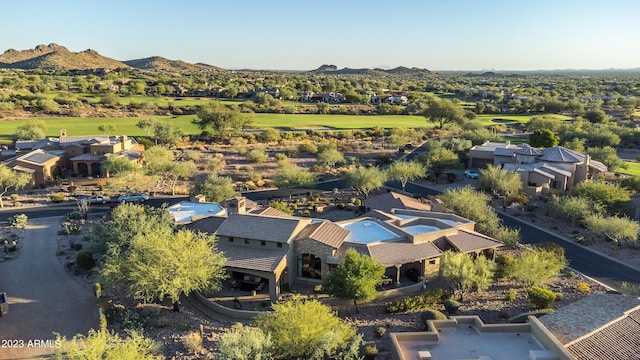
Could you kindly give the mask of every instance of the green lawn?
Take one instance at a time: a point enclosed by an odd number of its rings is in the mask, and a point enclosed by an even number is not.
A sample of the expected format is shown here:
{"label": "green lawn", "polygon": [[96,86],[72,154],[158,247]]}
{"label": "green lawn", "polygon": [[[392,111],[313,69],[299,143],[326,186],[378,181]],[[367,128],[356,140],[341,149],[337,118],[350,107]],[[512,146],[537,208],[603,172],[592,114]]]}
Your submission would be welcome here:
{"label": "green lawn", "polygon": [[[255,113],[254,118],[254,127],[259,128],[274,127],[284,129],[290,129],[310,127],[327,127],[337,130],[360,129],[367,129],[377,126],[388,128],[414,128],[435,127],[434,123],[428,122],[421,116],[389,115],[349,115],[293,114]],[[110,124],[116,127],[115,134],[125,134],[131,136],[140,136],[145,135],[144,130],[135,127],[140,118],[106,118],[37,118],[46,122],[48,126],[47,136],[59,136],[59,129],[66,129],[69,135],[82,135],[99,134],[98,126],[102,124]],[[173,121],[176,125],[180,126],[185,134],[197,134],[201,131],[191,122],[196,115],[154,117],[160,121]],[[10,142],[17,127],[23,124],[28,120],[11,120],[0,122],[0,142],[5,143]],[[497,118],[520,123],[527,122],[532,115],[480,115],[475,121],[479,121],[485,126],[495,124],[492,120]],[[202,101],[200,100],[183,100],[187,101]],[[551,115],[556,117],[567,118],[556,115]]]}
{"label": "green lawn", "polygon": [[619,170],[618,172],[634,176],[640,176],[640,163],[636,162],[626,161],[625,162],[628,168]]}
{"label": "green lawn", "polygon": [[496,125],[503,124],[526,123],[533,116],[544,116],[561,119],[562,120],[568,120],[572,118],[563,115],[551,114],[525,114],[511,115],[489,114],[482,114],[478,115],[474,121],[479,121],[484,126]]}

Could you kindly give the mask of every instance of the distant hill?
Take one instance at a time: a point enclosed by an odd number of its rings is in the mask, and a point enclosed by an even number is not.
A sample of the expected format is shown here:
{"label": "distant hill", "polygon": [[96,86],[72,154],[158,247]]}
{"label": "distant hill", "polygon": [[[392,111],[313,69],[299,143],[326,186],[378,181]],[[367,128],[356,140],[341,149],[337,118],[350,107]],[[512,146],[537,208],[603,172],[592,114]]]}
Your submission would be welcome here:
{"label": "distant hill", "polygon": [[39,45],[34,49],[19,51],[11,49],[0,55],[0,68],[38,69],[49,70],[55,70],[96,69],[100,68],[109,69],[128,67],[127,65],[117,60],[106,57],[93,50],[89,49],[81,52],[72,52],[63,46],[55,44]]}
{"label": "distant hill", "polygon": [[145,70],[154,70],[174,72],[213,71],[220,71],[224,69],[214,66],[200,63],[194,64],[189,63],[179,60],[172,60],[158,56],[153,57],[124,61],[125,64],[132,67]]}
{"label": "distant hill", "polygon": [[407,76],[427,76],[432,74],[431,70],[416,68],[408,68],[402,66],[387,70],[378,68],[374,69],[364,68],[355,69],[351,68],[345,68],[339,69],[334,65],[323,65],[315,69],[310,71],[311,73],[328,74],[351,75],[391,75],[389,74]]}

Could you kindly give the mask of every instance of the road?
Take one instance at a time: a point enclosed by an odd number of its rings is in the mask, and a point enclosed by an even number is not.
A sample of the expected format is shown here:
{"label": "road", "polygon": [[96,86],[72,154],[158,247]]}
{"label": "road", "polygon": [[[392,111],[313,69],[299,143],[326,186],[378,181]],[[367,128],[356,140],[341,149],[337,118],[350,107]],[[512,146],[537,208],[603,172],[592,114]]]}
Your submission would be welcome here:
{"label": "road", "polygon": [[9,313],[0,318],[0,340],[14,340],[23,345],[21,349],[9,349],[4,347],[0,349],[0,359],[30,359],[52,353],[54,349],[50,346],[38,347],[29,347],[29,340],[55,341],[54,331],[69,338],[79,333],[87,333],[89,329],[98,327],[98,312],[95,298],[92,293],[92,284],[81,285],[66,272],[56,257],[56,236],[60,219],[59,217],[48,217],[30,220],[28,226],[24,233],[23,245],[16,259],[0,262],[0,288],[7,293],[9,300]]}

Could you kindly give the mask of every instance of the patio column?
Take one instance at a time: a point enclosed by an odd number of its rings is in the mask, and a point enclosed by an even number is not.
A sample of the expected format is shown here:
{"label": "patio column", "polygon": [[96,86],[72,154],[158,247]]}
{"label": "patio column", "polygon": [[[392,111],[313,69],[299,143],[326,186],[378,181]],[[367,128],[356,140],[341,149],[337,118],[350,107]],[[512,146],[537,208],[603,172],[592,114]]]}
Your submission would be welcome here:
{"label": "patio column", "polygon": [[275,274],[270,274],[268,278],[269,288],[270,301],[273,303],[277,302],[278,299],[280,294],[280,283],[277,278]]}
{"label": "patio column", "polygon": [[400,284],[401,270],[400,272],[401,265],[395,265],[396,271],[396,285],[398,285]]}

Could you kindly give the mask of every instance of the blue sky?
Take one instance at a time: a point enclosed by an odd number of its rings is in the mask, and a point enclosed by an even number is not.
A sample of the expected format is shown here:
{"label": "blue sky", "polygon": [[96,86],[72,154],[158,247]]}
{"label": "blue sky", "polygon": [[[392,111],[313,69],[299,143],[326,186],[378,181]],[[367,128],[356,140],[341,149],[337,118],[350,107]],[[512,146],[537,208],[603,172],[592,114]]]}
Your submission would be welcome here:
{"label": "blue sky", "polygon": [[420,0],[390,1],[322,0],[311,1],[245,0],[241,1],[197,0],[168,1],[123,0],[3,0],[0,6],[0,51],[12,48],[20,50],[54,42],[76,52],[91,48],[106,56],[121,60],[129,60],[157,55],[192,62],[201,62],[228,68],[309,70],[324,64],[334,64],[341,67],[412,66],[434,70],[506,70],[640,68],[640,19],[640,1],[546,0],[529,1],[469,0],[448,1]]}

